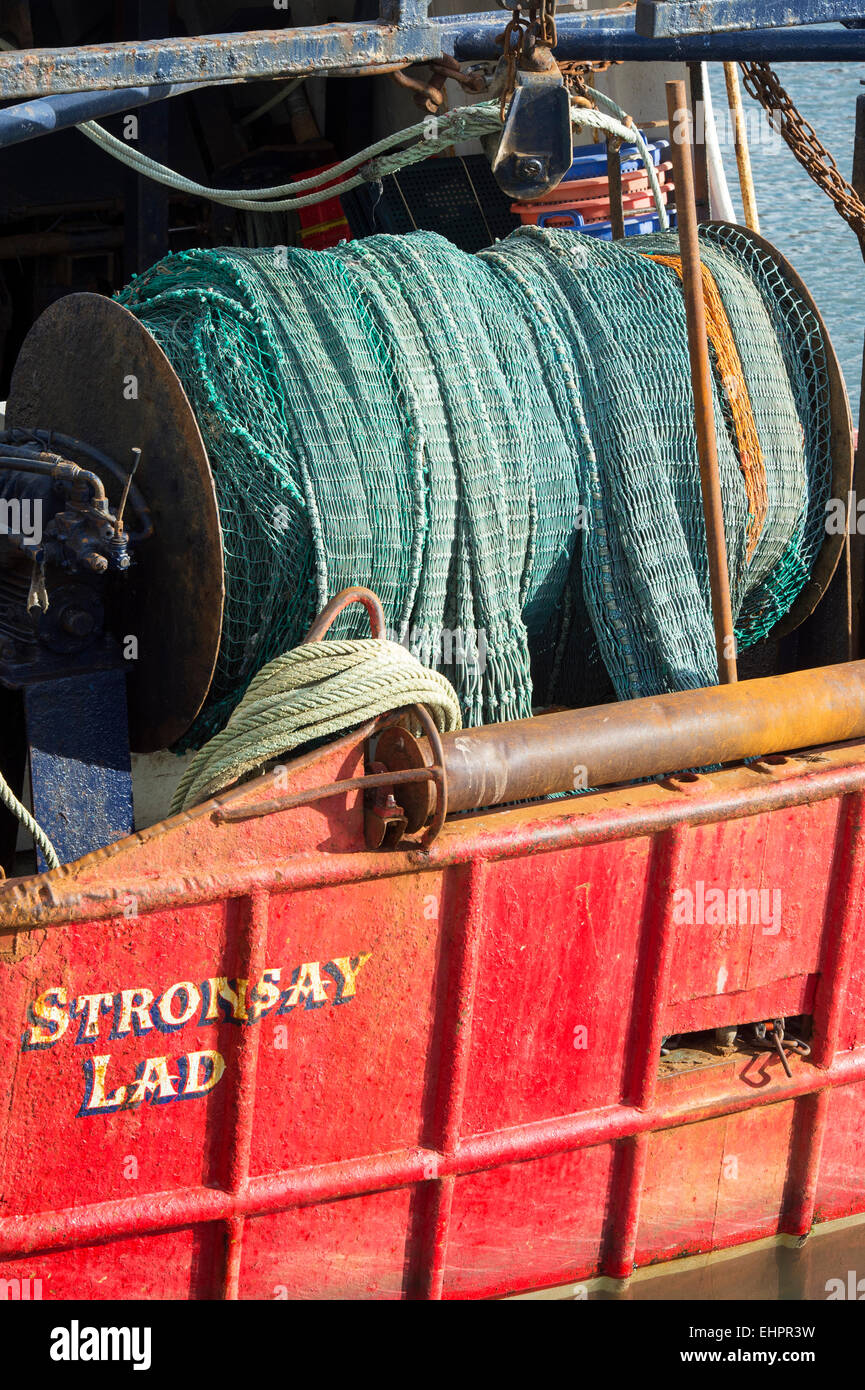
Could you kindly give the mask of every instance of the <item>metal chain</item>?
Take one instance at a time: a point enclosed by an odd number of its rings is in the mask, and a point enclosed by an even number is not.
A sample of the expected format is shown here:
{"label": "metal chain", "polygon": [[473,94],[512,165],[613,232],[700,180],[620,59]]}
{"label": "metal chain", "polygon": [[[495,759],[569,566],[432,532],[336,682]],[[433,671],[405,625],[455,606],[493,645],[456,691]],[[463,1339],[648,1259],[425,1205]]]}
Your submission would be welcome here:
{"label": "metal chain", "polygon": [[539,14],[537,20],[537,42],[551,49],[555,47],[557,40],[557,33],[555,17],[556,0],[539,0]]}
{"label": "metal chain", "polygon": [[[613,66],[619,64],[623,60],[572,60],[560,62],[559,66],[565,85],[569,92],[572,105],[585,108],[594,108],[598,104],[588,91],[590,76],[606,71]],[[633,123],[629,116],[628,123]]]}
{"label": "metal chain", "polygon": [[496,43],[502,44],[507,67],[505,83],[500,106],[503,122],[506,110],[515,89],[517,69],[536,44],[552,49],[558,40],[555,19],[556,0],[529,0],[528,15],[522,15],[520,3],[514,6],[511,19]]}
{"label": "metal chain", "polygon": [[740,62],[745,88],[763,107],[772,126],[781,136],[812,179],[831,199],[840,215],[850,225],[861,241],[865,242],[865,204],[854,189],[842,176],[834,158],[821,142],[814,129],[800,113],[769,64],[762,62]]}
{"label": "metal chain", "polygon": [[503,45],[506,68],[506,76],[500,102],[500,116],[504,123],[506,111],[516,86],[516,72],[524,50],[526,36],[531,26],[531,19],[522,16],[520,5],[516,4],[513,10],[512,16],[503,33],[497,41]]}

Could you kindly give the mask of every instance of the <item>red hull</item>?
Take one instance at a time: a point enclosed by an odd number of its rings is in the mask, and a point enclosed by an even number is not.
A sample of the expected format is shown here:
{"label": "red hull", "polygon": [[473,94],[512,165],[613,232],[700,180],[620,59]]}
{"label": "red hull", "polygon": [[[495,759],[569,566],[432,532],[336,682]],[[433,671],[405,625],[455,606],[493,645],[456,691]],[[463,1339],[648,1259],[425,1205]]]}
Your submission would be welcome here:
{"label": "red hull", "polygon": [[[805,1234],[815,1221],[865,1211],[865,938],[862,932],[864,743],[784,762],[452,820],[429,852],[366,853],[357,795],[258,819],[216,824],[206,806],[52,874],[0,888],[1,1092],[12,1100],[3,1133],[0,1277],[41,1279],[43,1298],[313,1298],[483,1297],[571,1282],[780,1233]],[[658,1078],[658,1056],[664,1035],[798,1013],[813,1015],[812,1057],[792,1060],[792,1080],[768,1053]],[[329,753],[294,776],[298,788],[358,773],[359,756]],[[267,778],[225,798],[250,804],[274,795]],[[746,890],[731,921],[729,890]]]}

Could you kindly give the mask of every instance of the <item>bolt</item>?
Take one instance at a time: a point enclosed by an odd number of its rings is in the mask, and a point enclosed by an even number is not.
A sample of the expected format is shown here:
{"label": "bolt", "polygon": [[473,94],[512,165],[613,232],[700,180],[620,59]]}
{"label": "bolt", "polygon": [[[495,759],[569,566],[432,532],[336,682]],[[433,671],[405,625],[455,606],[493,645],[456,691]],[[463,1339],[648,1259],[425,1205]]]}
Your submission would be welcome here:
{"label": "bolt", "polygon": [[516,168],[517,176],[529,182],[533,182],[542,178],[545,171],[545,163],[542,159],[535,157],[517,159]]}
{"label": "bolt", "polygon": [[84,563],[86,567],[97,573],[104,572],[108,567],[108,561],[104,556],[96,552],[92,552],[84,557]]}
{"label": "bolt", "polygon": [[93,615],[85,610],[70,608],[63,613],[61,623],[63,630],[71,636],[82,638],[91,635],[95,627],[95,620]]}

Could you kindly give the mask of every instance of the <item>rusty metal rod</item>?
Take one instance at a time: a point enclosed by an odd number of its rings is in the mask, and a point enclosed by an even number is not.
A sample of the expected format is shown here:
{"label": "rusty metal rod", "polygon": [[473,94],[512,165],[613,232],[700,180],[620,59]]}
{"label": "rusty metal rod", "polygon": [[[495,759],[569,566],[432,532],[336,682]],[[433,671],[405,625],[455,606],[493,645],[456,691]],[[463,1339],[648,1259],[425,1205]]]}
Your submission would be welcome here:
{"label": "rusty metal rod", "polygon": [[[689,76],[690,104],[694,122],[694,137],[691,143],[694,177],[694,199],[698,224],[709,221],[711,216],[708,165],[708,154],[705,133],[705,107],[703,62],[691,62],[687,64]],[[678,109],[686,107],[686,99]]]}
{"label": "rusty metal rod", "polygon": [[745,223],[749,229],[760,234],[760,225],[747,134],[747,130],[738,75],[738,69],[735,63],[725,62],[724,67],[725,81],[729,108],[734,120],[734,130],[735,150]]}
{"label": "rusty metal rod", "polygon": [[232,807],[220,806],[212,812],[214,823],[232,823],[255,819],[301,806],[306,806],[331,797],[345,795],[354,790],[368,791],[380,787],[390,788],[423,780],[430,781],[435,779],[435,770],[431,767],[416,769],[365,774],[261,802],[245,803]]}
{"label": "rusty metal rod", "polygon": [[720,684],[737,681],[736,650],[732,615],[714,415],[712,383],[704,305],[687,102],[684,81],[666,83],[683,285],[686,311],[702,494],[706,527],[708,562],[713,618]]}
{"label": "rusty metal rod", "polygon": [[352,586],[341,591],[331,599],[316,618],[303,640],[304,644],[321,642],[337,616],[346,608],[355,603],[361,603],[365,608],[370,619],[371,637],[376,638],[386,638],[385,616],[381,602],[375,593],[362,586]]}
{"label": "rusty metal rod", "polygon": [[[656,696],[455,732],[440,736],[451,813],[519,801],[590,787],[603,787],[694,768],[793,751],[865,737],[865,660],[722,686]],[[425,740],[415,741],[403,730],[398,741],[380,742],[375,756],[389,769],[431,764],[432,757]]]}
{"label": "rusty metal rod", "polygon": [[626,236],[624,214],[621,161],[619,152],[621,144],[616,137],[607,136],[606,142],[611,230],[612,239],[617,240],[622,239]]}

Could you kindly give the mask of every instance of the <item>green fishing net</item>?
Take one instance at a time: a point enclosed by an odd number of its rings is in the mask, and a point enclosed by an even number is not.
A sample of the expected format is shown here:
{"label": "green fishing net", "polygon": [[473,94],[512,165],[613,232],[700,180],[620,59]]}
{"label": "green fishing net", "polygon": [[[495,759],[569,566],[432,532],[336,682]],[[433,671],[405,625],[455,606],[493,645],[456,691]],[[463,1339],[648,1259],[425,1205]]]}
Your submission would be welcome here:
{"label": "green fishing net", "polygon": [[[261,665],[298,643],[326,600],[345,586],[362,583],[380,594],[392,635],[456,685],[466,725],[527,717],[534,703],[591,704],[612,687],[620,698],[712,684],[716,666],[682,288],[677,274],[647,255],[678,253],[672,233],[608,243],[569,232],[524,227],[479,255],[467,255],[437,235],[377,236],[318,252],[276,247],[189,252],[169,257],[132,282],[120,297],[157,339],[183,381],[199,422],[215,478],[226,556],[226,612],[214,685],[183,746],[196,747],[221,728]],[[831,463],[826,352],[819,325],[797,291],[745,233],[704,228],[703,253],[720,291],[744,374],[765,463],[769,507],[757,543],[748,556],[749,505],[729,402],[715,372],[715,415],[732,595],[738,640],[744,646],[766,635],[806,583],[821,542]],[[364,636],[366,616],[352,609],[339,617],[334,635]]]}

